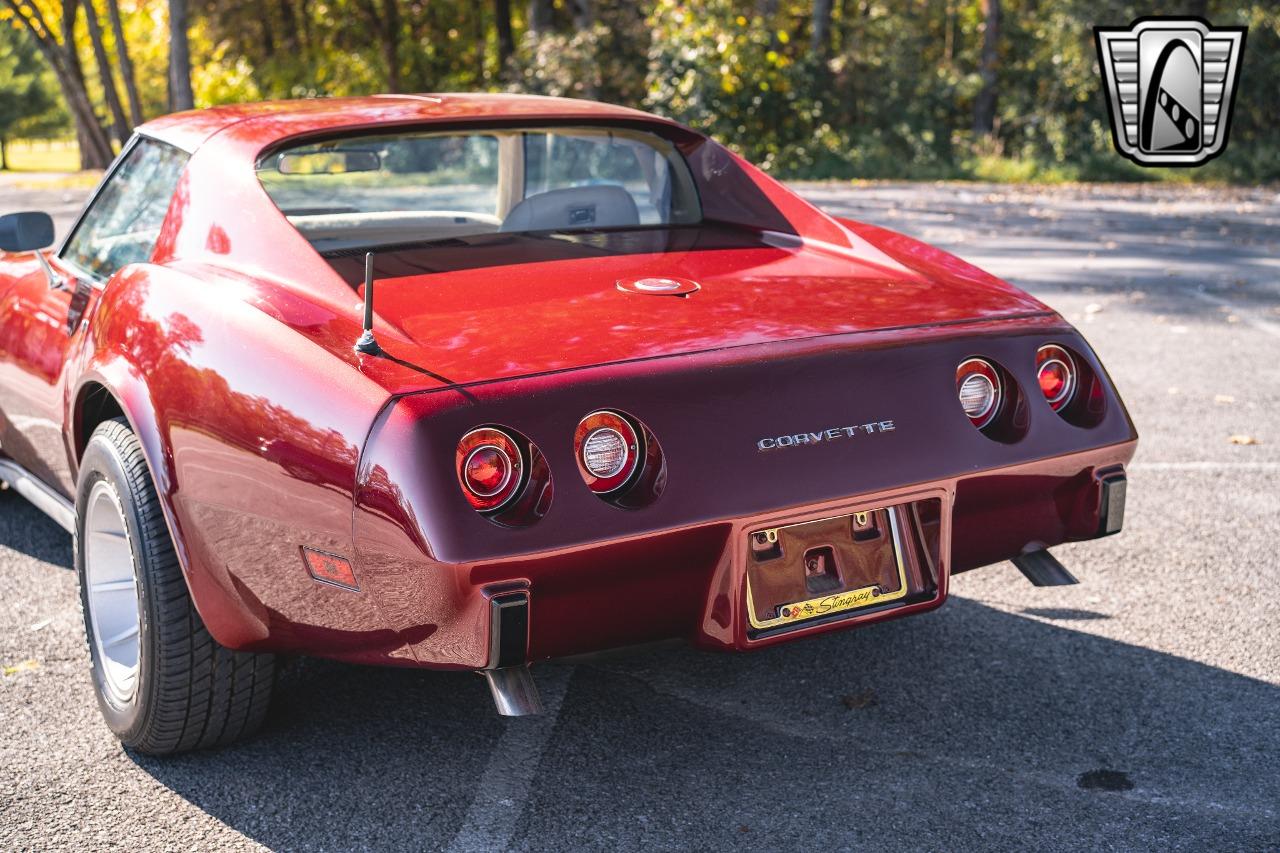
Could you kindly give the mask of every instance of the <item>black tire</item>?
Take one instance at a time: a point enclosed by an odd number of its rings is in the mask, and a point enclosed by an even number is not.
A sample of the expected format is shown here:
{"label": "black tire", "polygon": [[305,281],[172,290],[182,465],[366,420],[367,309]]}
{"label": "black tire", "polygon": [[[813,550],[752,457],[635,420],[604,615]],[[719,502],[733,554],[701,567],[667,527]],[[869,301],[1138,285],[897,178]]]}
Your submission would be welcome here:
{"label": "black tire", "polygon": [[[210,635],[193,605],[138,438],[122,418],[101,423],[89,440],[82,462],[77,491],[77,518],[74,547],[86,633],[92,664],[92,678],[101,711],[110,730],[128,747],[156,756],[230,744],[256,732],[266,715],[275,678],[275,656],[268,654],[237,652],[221,647]],[[108,689],[95,641],[85,567],[85,529],[89,496],[97,483],[104,481],[114,490],[131,550],[140,613],[138,671],[131,698],[120,702]]]}

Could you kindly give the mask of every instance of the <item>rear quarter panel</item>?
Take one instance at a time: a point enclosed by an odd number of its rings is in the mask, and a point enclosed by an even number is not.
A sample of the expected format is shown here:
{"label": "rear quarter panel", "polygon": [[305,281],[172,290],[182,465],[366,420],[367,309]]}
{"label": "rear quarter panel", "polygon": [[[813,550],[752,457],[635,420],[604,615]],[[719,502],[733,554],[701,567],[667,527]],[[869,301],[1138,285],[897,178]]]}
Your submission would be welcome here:
{"label": "rear quarter panel", "polygon": [[345,555],[351,553],[351,498],[359,449],[386,394],[291,324],[274,305],[282,296],[271,287],[232,275],[194,274],[145,264],[127,269],[107,285],[89,326],[79,391],[101,383],[117,397],[142,441],[197,608],[216,640],[230,647],[305,647],[309,630],[351,633],[343,641],[357,649],[399,644],[368,632],[381,622],[368,599],[338,587],[317,585],[306,573],[299,548],[305,546]]}

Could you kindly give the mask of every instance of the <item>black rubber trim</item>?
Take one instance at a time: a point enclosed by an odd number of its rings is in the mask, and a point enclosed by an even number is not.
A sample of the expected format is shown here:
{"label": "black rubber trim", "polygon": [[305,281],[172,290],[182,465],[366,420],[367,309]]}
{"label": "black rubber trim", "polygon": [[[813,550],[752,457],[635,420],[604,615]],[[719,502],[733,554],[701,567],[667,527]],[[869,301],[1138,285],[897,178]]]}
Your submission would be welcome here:
{"label": "black rubber trim", "polygon": [[1098,537],[1113,535],[1122,531],[1127,489],[1127,479],[1123,473],[1105,477],[1101,482]]}
{"label": "black rubber trim", "polygon": [[498,594],[490,599],[492,632],[491,645],[493,652],[490,668],[499,668],[524,665],[527,659],[529,627],[529,597],[526,591]]}

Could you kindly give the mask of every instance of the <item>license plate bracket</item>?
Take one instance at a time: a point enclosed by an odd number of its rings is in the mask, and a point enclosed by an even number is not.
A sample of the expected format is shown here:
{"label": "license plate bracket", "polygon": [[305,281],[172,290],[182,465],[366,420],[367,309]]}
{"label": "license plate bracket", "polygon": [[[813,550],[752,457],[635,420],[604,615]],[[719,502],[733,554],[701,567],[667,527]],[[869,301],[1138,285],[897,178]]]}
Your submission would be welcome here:
{"label": "license plate bracket", "polygon": [[909,591],[897,507],[887,507],[749,532],[746,565],[747,614],[753,630],[767,630],[840,614],[853,615],[862,609],[884,605],[906,597]]}

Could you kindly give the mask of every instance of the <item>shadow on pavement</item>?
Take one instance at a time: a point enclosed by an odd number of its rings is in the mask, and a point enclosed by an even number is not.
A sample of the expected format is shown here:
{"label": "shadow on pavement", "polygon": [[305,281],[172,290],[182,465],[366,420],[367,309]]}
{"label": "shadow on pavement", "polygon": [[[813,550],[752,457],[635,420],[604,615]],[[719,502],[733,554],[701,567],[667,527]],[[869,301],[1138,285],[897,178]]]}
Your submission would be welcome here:
{"label": "shadow on pavement", "polygon": [[[738,656],[713,655],[682,647],[649,647],[575,666],[556,726],[547,740],[529,790],[500,803],[519,812],[514,838],[493,841],[514,848],[736,848],[742,846],[903,849],[1204,846],[1257,849],[1280,842],[1276,805],[1280,688],[1223,670],[955,599],[935,614]],[[483,682],[472,674],[367,669],[302,660],[285,677],[269,731],[243,747],[164,760],[135,756],[140,766],[189,801],[266,847],[289,849],[432,849],[448,845],[461,825],[492,752],[507,729],[531,722],[494,717]]]}
{"label": "shadow on pavement", "polygon": [[73,561],[71,536],[58,525],[11,489],[6,489],[0,491],[0,529],[4,534],[0,541],[8,548],[64,569],[73,569]]}

